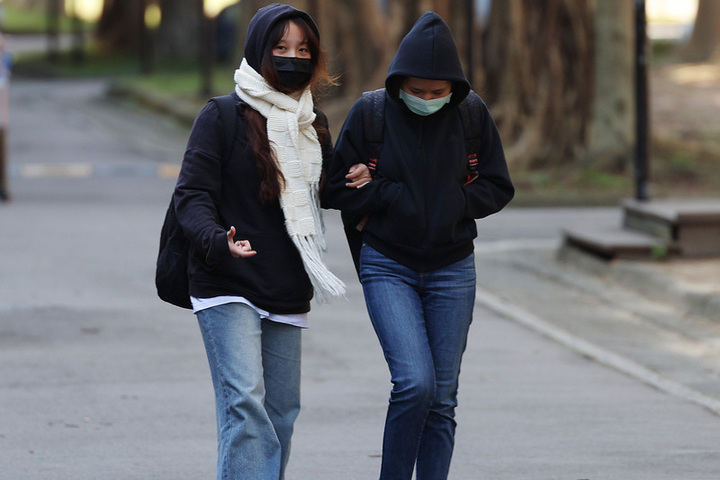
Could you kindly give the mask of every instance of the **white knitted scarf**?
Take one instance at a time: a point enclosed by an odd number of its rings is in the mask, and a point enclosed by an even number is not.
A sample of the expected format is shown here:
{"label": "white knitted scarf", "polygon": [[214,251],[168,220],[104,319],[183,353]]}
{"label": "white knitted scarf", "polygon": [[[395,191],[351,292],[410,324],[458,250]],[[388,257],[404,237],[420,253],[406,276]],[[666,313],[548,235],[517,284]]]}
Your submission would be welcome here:
{"label": "white knitted scarf", "polygon": [[267,131],[270,144],[285,180],[285,186],[280,196],[280,203],[284,213],[288,233],[300,253],[306,271],[314,287],[316,299],[321,303],[327,301],[330,296],[345,295],[345,285],[328,269],[323,260],[323,253],[326,249],[323,223],[319,203],[318,187],[322,166],[322,152],[316,130],[312,125],[316,115],[313,110],[313,100],[310,90],[306,89],[297,100],[273,88],[243,59],[240,66],[235,72],[236,91],[241,99],[267,119]]}

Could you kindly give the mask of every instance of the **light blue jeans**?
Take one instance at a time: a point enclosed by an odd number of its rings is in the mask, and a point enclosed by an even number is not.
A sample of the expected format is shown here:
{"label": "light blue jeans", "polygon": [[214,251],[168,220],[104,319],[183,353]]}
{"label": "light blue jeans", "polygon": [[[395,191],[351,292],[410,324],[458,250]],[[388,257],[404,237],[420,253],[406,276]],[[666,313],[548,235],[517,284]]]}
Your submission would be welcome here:
{"label": "light blue jeans", "polygon": [[282,480],[288,459],[294,423],[300,411],[301,328],[262,319],[253,308],[243,304],[231,303],[199,311],[197,315],[207,354],[215,393],[218,439],[217,480]]}
{"label": "light blue jeans", "polygon": [[390,371],[393,384],[385,424],[380,480],[410,480],[415,467],[417,480],[447,480],[454,445],[458,382],[462,357],[465,350],[474,307],[476,274],[473,255],[451,265],[429,273],[419,273],[388,258],[364,244],[360,258],[360,277],[370,318],[380,342]]}

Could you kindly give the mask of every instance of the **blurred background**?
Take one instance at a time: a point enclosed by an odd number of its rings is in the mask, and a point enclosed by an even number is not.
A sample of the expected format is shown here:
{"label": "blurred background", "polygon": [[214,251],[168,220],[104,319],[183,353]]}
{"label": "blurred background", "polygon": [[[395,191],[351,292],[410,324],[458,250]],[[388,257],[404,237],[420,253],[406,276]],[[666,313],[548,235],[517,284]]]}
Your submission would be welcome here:
{"label": "blurred background", "polygon": [[[286,2],[308,12],[315,18],[339,85],[322,92],[318,101],[331,120],[332,131],[337,134],[347,111],[362,91],[382,87],[387,67],[403,37],[423,11],[434,10],[444,17],[454,33],[468,77],[489,106],[501,132],[521,204],[617,204],[617,199],[652,194],[653,198],[717,196],[720,172],[720,2],[716,0],[344,0],[300,0]],[[16,45],[33,43],[34,48],[13,50],[13,77],[106,77],[110,95],[165,97],[167,103],[187,105],[190,118],[210,96],[231,91],[233,71],[240,62],[247,23],[259,7],[272,2],[247,0],[0,0],[2,33]]]}

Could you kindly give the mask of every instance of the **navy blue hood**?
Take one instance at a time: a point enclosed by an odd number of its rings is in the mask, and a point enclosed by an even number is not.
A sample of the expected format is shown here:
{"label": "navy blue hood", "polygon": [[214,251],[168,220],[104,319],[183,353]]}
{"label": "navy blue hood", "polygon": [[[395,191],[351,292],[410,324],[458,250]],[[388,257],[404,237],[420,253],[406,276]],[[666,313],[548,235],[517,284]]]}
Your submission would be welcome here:
{"label": "navy blue hood", "polygon": [[244,49],[244,56],[250,66],[257,72],[261,72],[261,67],[264,53],[269,37],[270,31],[276,23],[287,19],[298,18],[303,19],[311,28],[319,40],[320,37],[318,29],[314,21],[307,13],[288,5],[274,3],[259,9],[258,12],[254,15],[249,24]]}
{"label": "navy blue hood", "polygon": [[400,85],[403,79],[408,76],[436,80],[447,80],[453,82],[453,95],[450,103],[454,105],[460,103],[467,95],[471,88],[465,76],[461,63],[456,43],[449,27],[439,15],[433,12],[426,12],[418,20],[410,31],[403,39],[394,58],[389,67],[389,71],[385,83],[387,91],[393,99],[398,99]]}

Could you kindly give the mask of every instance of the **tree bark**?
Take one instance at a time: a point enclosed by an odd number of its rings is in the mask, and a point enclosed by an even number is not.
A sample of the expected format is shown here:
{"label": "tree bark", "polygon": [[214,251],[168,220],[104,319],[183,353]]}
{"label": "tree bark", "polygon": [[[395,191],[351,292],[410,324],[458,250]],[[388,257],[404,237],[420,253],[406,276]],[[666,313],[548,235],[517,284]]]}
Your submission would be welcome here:
{"label": "tree bark", "polygon": [[692,34],[688,42],[681,53],[681,59],[688,62],[704,62],[712,59],[716,61],[720,61],[720,1],[716,0],[699,0],[697,13]]}
{"label": "tree bark", "polygon": [[158,53],[160,57],[165,58],[188,60],[194,60],[198,58],[202,44],[202,36],[201,0],[161,0],[162,20],[158,33]]}
{"label": "tree bark", "polygon": [[633,3],[626,0],[602,0],[597,3],[595,15],[595,89],[588,152],[586,158],[600,169],[619,171],[627,169],[632,162],[634,142],[634,125],[635,113],[633,108],[634,92],[634,12]]}
{"label": "tree bark", "polygon": [[141,46],[140,42],[142,37],[142,24],[138,19],[142,19],[144,8],[144,0],[105,0],[102,13],[96,28],[96,37],[101,46],[108,50],[137,51]]}
{"label": "tree bark", "polygon": [[506,145],[508,161],[513,164],[531,167],[568,163],[580,157],[587,144],[589,116],[592,104],[593,84],[593,59],[592,14],[589,0],[550,0],[539,2],[532,0],[508,0],[492,3],[489,25],[485,33],[483,56],[486,78],[484,95],[493,108],[493,113]]}

